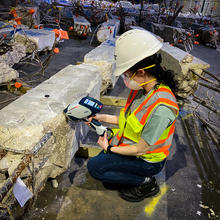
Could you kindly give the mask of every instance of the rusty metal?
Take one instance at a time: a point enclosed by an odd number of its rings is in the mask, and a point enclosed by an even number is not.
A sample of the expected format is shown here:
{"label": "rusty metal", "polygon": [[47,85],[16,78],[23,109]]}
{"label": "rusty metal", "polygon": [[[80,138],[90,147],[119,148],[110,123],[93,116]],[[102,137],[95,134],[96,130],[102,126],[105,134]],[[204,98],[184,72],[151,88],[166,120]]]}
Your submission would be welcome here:
{"label": "rusty metal", "polygon": [[[215,82],[197,73],[192,69],[189,70],[191,71],[197,76],[203,80],[210,83],[215,86],[218,87],[220,87],[218,86],[220,85]],[[218,79],[218,78],[217,77],[217,79]]]}
{"label": "rusty metal", "polygon": [[[11,197],[10,201],[7,202],[7,205],[2,204],[4,205],[2,207],[0,204],[0,208],[4,208],[4,210],[0,211],[0,219],[6,218],[5,217],[7,214],[8,213],[10,217],[12,216],[12,212],[11,210],[15,207],[16,207],[18,203],[15,197],[13,197],[15,196]],[[35,176],[38,172],[39,172],[41,168],[45,165],[49,158],[50,157],[45,157],[47,158],[43,158],[41,162],[40,162],[38,167],[34,169]],[[33,181],[33,177],[32,176],[28,176],[24,181],[24,182],[28,188],[29,187],[30,187]]]}
{"label": "rusty metal", "polygon": [[216,92],[220,93],[220,89],[216,87],[212,86],[214,85],[210,85],[200,82],[199,81],[199,85],[203,86]]}
{"label": "rusty metal", "polygon": [[[220,83],[220,79],[213,74],[206,70],[203,70],[203,72],[207,74],[216,80]],[[219,74],[218,73],[218,75],[219,75]]]}
{"label": "rusty metal", "polygon": [[21,162],[18,166],[14,171],[12,175],[11,175],[3,186],[0,190],[0,202],[2,201],[7,193],[14,184],[22,172],[28,165],[31,161],[32,155],[35,155],[48,140],[52,135],[52,132],[49,132],[34,146],[30,153],[25,154]]}
{"label": "rusty metal", "polygon": [[208,104],[205,100],[195,95],[191,95],[193,96],[193,101],[194,101],[207,108],[218,115],[220,115],[220,111],[213,107],[209,105]]}

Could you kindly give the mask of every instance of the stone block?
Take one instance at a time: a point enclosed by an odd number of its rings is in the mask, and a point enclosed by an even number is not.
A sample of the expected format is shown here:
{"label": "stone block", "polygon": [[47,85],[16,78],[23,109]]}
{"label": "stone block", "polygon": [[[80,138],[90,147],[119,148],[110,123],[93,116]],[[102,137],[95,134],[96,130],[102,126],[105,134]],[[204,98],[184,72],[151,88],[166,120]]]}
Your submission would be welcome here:
{"label": "stone block", "polygon": [[120,20],[118,19],[110,19],[106,22],[103,22],[101,25],[101,26],[97,32],[96,37],[97,35],[97,40],[102,43],[108,39],[112,37],[114,37],[119,34],[118,33],[120,28]]}
{"label": "stone block", "polygon": [[0,62],[3,62],[10,66],[10,67],[14,65],[14,64],[19,62],[22,58],[26,56],[26,53],[25,46],[21,44],[13,44],[11,49],[13,49],[6,52],[6,53],[0,56]]}
{"label": "stone block", "polygon": [[0,62],[0,67],[1,65],[0,72],[0,83],[3,83],[10,82],[10,81],[19,77],[19,73],[15,70],[9,66],[9,65],[4,62]]}
{"label": "stone block", "polygon": [[31,53],[35,51],[40,51],[48,49],[51,50],[55,41],[55,34],[53,31],[41,29],[28,29],[30,30],[25,30],[17,32],[15,35],[15,41],[16,43],[23,44],[26,48],[26,53]]}
{"label": "stone block", "polygon": [[[15,31],[13,27],[13,24],[9,24],[5,22],[1,21],[0,22],[0,28],[1,26],[0,30],[0,34],[8,34],[6,35],[11,36],[12,33],[13,35]],[[29,28],[27,26],[22,24],[23,25],[21,25],[18,27],[24,30]]]}
{"label": "stone block", "polygon": [[204,70],[208,69],[210,66],[209,64],[196,57],[194,57],[186,52],[176,47],[171,46],[169,43],[164,43],[162,49],[161,47],[160,53],[162,56],[162,64],[160,64],[168,70],[172,70],[174,72],[176,81],[179,82],[178,91],[177,95],[181,97],[182,98],[187,98],[187,97],[195,92],[197,88],[198,82],[198,77],[193,74],[191,70],[195,71],[198,74],[202,75]]}
{"label": "stone block", "polygon": [[74,27],[73,32],[78,35],[86,36],[90,31],[91,33],[91,25],[90,23],[85,17],[81,16],[77,16],[73,15]]}
{"label": "stone block", "polygon": [[88,53],[84,56],[84,63],[89,64],[91,64],[97,66],[101,74],[102,82],[101,90],[101,94],[104,94],[109,87],[114,86],[118,78],[113,75],[113,72],[115,68],[114,52],[115,44],[115,38],[111,38],[100,45]]}
{"label": "stone block", "polygon": [[[47,162],[37,175],[35,184],[37,188],[40,188],[43,182],[49,177],[55,178],[67,169],[83,138],[85,138],[89,128],[82,122],[71,122],[67,121],[63,113],[64,108],[70,103],[87,95],[99,99],[100,95],[100,87],[101,83],[100,74],[95,66],[85,64],[77,65],[71,65],[67,66],[49,79],[28,92],[4,108],[0,110],[0,146],[4,149],[11,151],[30,151],[40,140],[49,131],[53,132],[53,136],[48,141],[34,157],[34,167],[38,167],[43,158],[48,158]],[[22,154],[7,154],[6,157],[10,166],[8,170],[10,176],[21,160]],[[30,175],[30,172],[26,169],[21,175]]]}

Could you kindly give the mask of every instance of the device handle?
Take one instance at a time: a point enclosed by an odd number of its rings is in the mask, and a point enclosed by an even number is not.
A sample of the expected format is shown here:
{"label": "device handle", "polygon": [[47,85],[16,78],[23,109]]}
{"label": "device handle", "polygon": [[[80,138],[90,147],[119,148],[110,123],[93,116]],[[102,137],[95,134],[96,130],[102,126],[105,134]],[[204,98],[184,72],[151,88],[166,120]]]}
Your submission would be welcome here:
{"label": "device handle", "polygon": [[[101,126],[101,124],[98,120],[94,119],[92,119],[90,123],[96,125],[97,126]],[[91,126],[92,126],[92,125],[91,124]]]}

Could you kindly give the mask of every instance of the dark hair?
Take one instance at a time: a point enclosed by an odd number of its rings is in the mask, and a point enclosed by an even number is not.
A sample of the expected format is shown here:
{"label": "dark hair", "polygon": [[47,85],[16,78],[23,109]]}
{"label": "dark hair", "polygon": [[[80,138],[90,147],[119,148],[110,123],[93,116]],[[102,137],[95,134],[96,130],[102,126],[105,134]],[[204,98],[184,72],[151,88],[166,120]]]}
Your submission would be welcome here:
{"label": "dark hair", "polygon": [[153,67],[146,70],[144,71],[153,76],[154,76],[159,84],[162,83],[170,87],[170,88],[174,94],[177,92],[178,83],[174,80],[174,75],[173,71],[163,69],[160,64],[162,60],[161,55],[159,54],[155,54],[151,56],[144,59],[140,61],[129,69],[133,72],[133,73],[139,69],[155,64],[157,65]]}

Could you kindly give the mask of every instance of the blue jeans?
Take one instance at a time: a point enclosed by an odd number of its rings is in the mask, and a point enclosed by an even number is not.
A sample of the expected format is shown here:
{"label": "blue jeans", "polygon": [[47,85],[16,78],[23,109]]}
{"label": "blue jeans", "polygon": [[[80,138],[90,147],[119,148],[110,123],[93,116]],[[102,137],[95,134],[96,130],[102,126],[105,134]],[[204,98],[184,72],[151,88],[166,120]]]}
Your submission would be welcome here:
{"label": "blue jeans", "polygon": [[89,160],[87,166],[90,175],[99,180],[103,182],[113,183],[120,184],[139,185],[143,183],[146,177],[151,177],[156,174],[160,172],[164,165],[165,160],[161,162],[155,163],[150,163],[143,160],[134,156],[124,156],[124,155],[104,153],[104,151]]}

